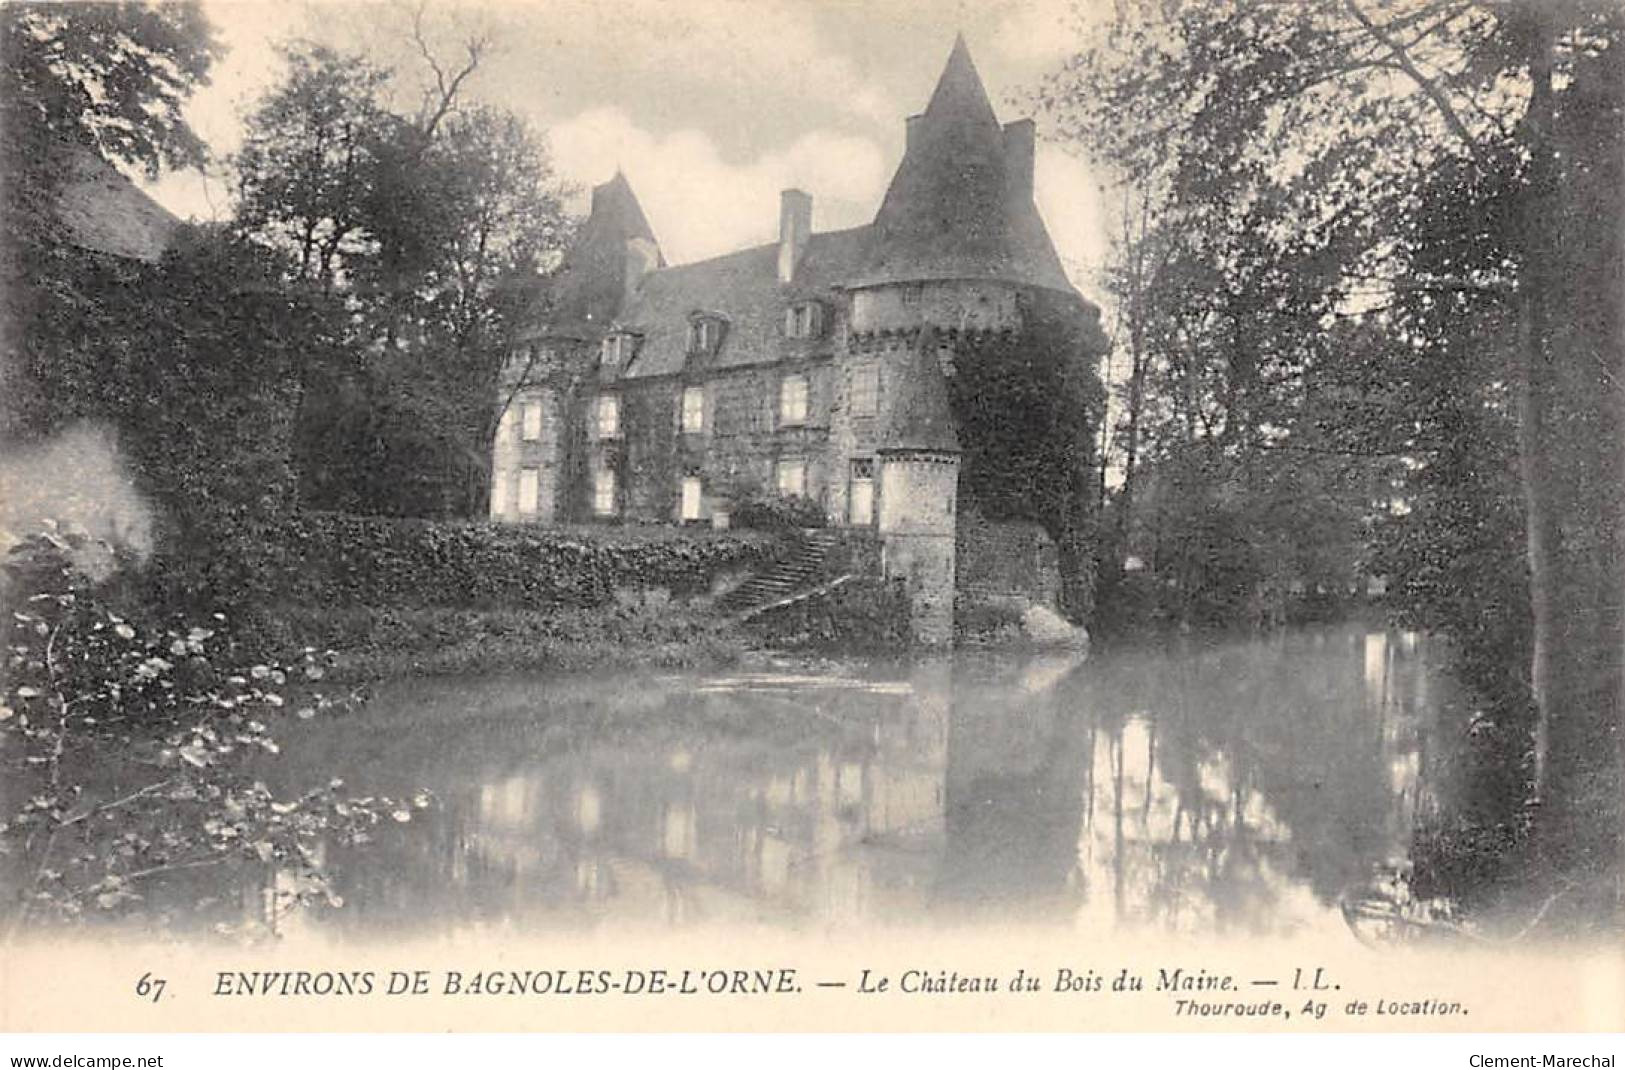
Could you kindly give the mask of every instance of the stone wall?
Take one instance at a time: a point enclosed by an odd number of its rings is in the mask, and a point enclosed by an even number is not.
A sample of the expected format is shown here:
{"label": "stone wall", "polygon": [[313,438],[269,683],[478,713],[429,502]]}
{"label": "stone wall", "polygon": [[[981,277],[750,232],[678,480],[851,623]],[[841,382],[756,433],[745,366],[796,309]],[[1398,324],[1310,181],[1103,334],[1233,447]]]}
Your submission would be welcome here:
{"label": "stone wall", "polygon": [[882,569],[885,578],[903,580],[911,604],[914,639],[924,645],[946,645],[952,642],[954,621],[956,492],[958,473],[957,456],[950,454],[901,451],[882,455],[879,531],[882,542]]}
{"label": "stone wall", "polygon": [[957,561],[956,585],[961,592],[976,597],[1013,596],[1054,609],[1059,607],[1060,578],[1058,557],[1054,543],[1042,526],[1032,521],[990,521],[972,508],[961,510],[956,531]]}
{"label": "stone wall", "polygon": [[[835,475],[828,453],[832,366],[828,358],[724,370],[701,376],[625,380],[615,388],[622,394],[622,446],[618,461],[623,490],[621,501],[624,517],[635,520],[672,521],[679,519],[681,480],[696,475],[702,480],[702,520],[748,496],[775,493],[778,461],[789,458],[805,460],[807,496],[827,504]],[[805,374],[809,383],[807,419],[796,426],[779,426],[779,390],[784,375]],[[681,431],[681,399],[684,388],[698,385],[704,393],[703,425],[700,431]]]}
{"label": "stone wall", "polygon": [[851,329],[856,335],[888,330],[906,330],[928,325],[965,331],[1018,329],[1022,322],[1017,286],[993,281],[932,281],[934,282],[896,284],[859,290],[852,295]]}

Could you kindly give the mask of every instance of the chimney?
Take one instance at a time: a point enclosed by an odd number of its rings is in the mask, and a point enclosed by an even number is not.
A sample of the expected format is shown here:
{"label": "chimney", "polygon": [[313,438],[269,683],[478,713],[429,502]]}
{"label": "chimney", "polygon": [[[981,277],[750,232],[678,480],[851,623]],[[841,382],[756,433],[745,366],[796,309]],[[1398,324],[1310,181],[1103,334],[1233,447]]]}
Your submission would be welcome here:
{"label": "chimney", "polygon": [[1022,119],[1005,124],[1003,128],[1003,141],[1008,195],[1015,201],[1029,201],[1033,198],[1034,175],[1035,125],[1032,119]]}
{"label": "chimney", "polygon": [[812,201],[811,196],[797,189],[787,189],[781,192],[781,205],[779,229],[778,279],[781,284],[793,282],[796,267],[809,238],[811,229]]}
{"label": "chimney", "polygon": [[652,242],[643,238],[629,238],[625,242],[626,253],[624,264],[623,296],[618,310],[623,309],[632,296],[636,292],[647,275],[658,268],[660,264],[660,253],[658,247]]}
{"label": "chimney", "polygon": [[915,146],[917,131],[924,114],[918,114],[905,117],[905,154]]}

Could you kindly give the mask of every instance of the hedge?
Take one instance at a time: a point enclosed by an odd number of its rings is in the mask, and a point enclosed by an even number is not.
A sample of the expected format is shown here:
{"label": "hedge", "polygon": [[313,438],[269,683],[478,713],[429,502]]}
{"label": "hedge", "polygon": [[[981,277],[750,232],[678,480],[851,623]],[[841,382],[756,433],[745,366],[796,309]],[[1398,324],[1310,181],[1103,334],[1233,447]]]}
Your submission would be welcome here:
{"label": "hedge", "polygon": [[610,601],[618,590],[658,587],[683,595],[707,591],[718,572],[770,562],[783,550],[777,539],[757,533],[698,531],[670,528],[567,528],[382,518],[311,512],[299,514],[272,531],[264,559],[265,581],[275,600],[346,606],[490,608],[589,607]]}

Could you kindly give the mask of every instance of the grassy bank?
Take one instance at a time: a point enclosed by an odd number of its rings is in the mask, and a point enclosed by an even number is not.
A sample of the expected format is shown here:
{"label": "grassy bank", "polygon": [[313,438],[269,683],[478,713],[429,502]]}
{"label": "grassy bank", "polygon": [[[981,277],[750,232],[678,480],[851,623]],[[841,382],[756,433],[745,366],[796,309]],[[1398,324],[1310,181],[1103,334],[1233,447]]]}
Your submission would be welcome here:
{"label": "grassy bank", "polygon": [[629,667],[687,668],[735,665],[747,657],[753,644],[750,636],[699,607],[675,601],[658,591],[622,594],[611,604],[589,608],[531,609],[485,609],[280,606],[271,611],[263,625],[268,640],[285,650],[309,648],[335,651],[330,677],[339,682],[360,682],[400,675],[446,675],[528,670],[572,671]]}

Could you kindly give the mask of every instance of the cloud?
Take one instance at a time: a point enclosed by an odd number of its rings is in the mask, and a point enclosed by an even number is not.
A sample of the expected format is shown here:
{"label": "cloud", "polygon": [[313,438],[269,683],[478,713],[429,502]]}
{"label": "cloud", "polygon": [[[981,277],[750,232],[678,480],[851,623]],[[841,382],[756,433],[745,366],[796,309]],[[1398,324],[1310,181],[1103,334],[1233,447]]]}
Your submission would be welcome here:
{"label": "cloud", "polygon": [[814,197],[815,229],[830,230],[869,222],[888,176],[880,147],[866,138],[827,130],[811,130],[784,147],[738,163],[726,160],[709,134],[690,127],[659,136],[641,128],[617,107],[592,108],[554,126],[548,137],[559,173],[587,188],[608,179],[618,167],[626,173],[670,262],[686,262],[773,240],[776,234],[779,193],[787,187],[801,188]]}
{"label": "cloud", "polygon": [[1027,3],[1011,6],[992,34],[992,47],[1006,60],[1024,67],[1048,69],[1062,59],[1079,51],[1088,39],[1097,33],[1110,18],[1110,6],[1102,3],[1079,3],[1074,0],[1033,0]]}
{"label": "cloud", "polygon": [[743,103],[769,92],[785,99],[820,105],[855,118],[890,123],[898,118],[883,86],[869,76],[847,55],[833,48],[819,24],[818,14],[806,0],[713,0],[707,3],[674,3],[667,0],[623,0],[610,15],[599,0],[559,0],[546,18],[557,39],[568,42],[576,33],[587,38],[579,43],[590,54],[602,55],[660,81],[701,85],[736,93]]}

